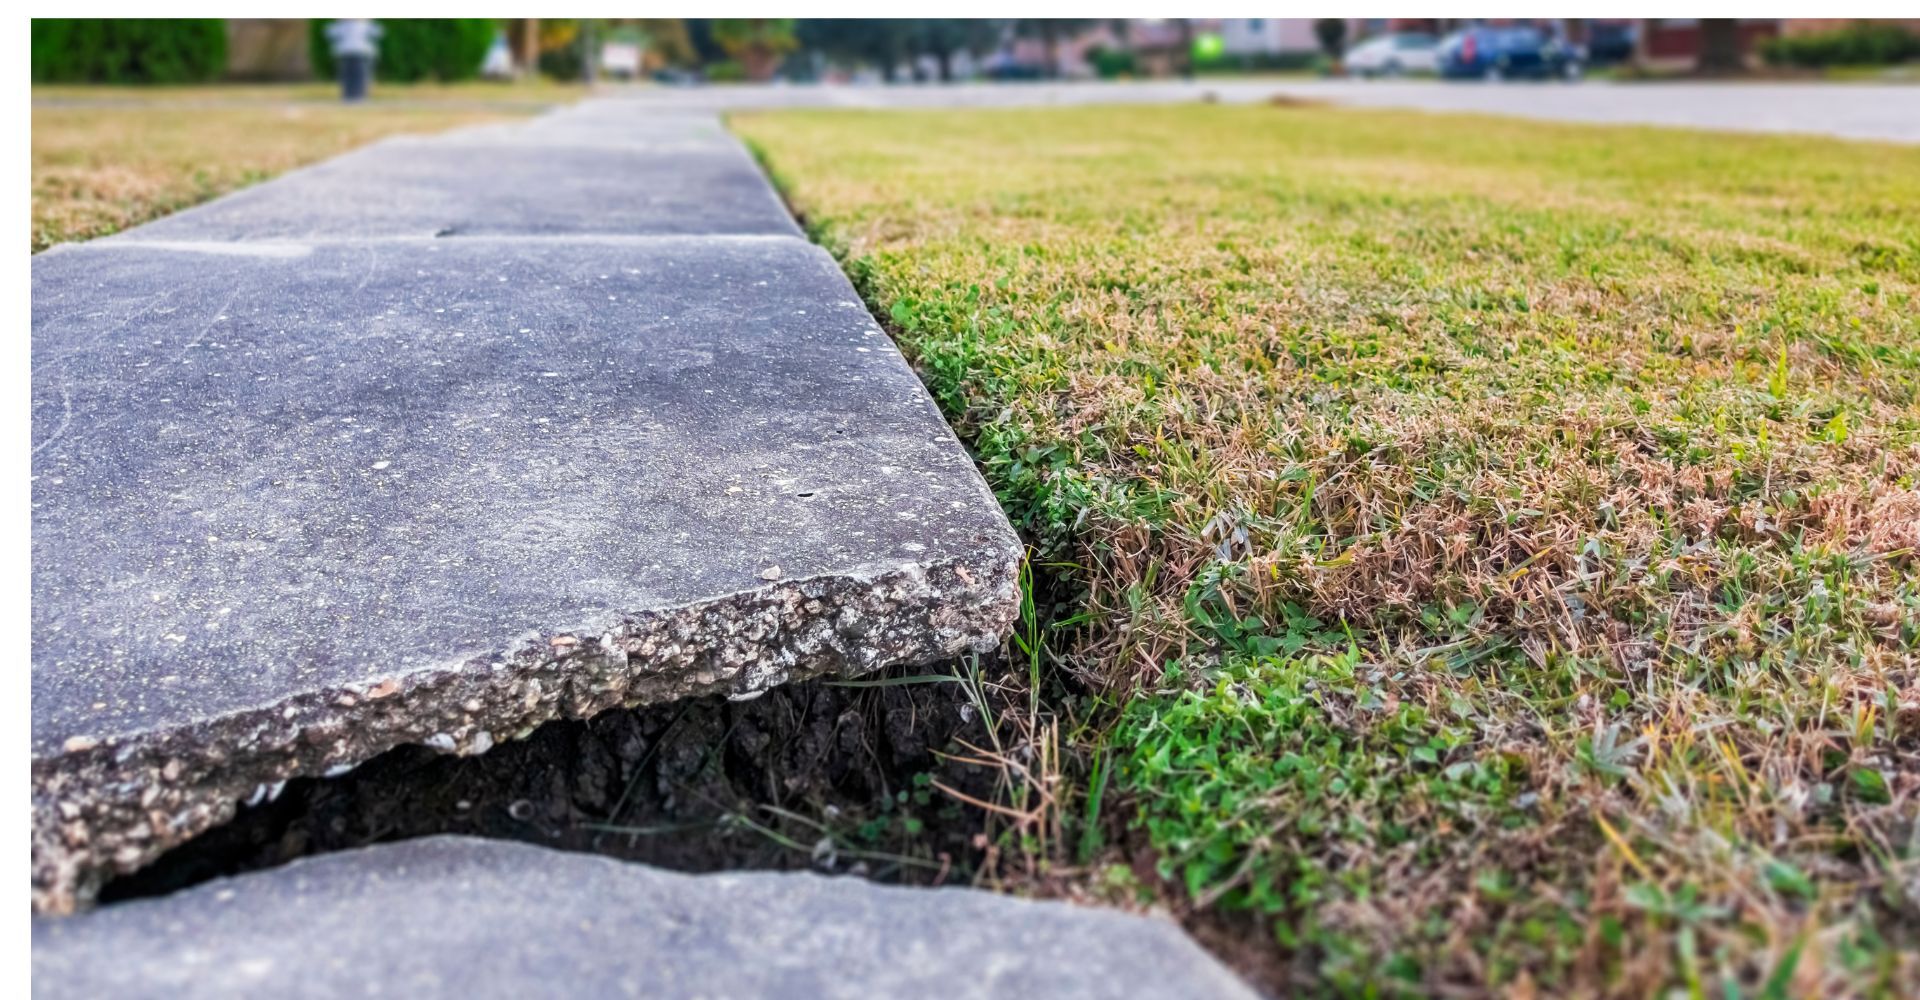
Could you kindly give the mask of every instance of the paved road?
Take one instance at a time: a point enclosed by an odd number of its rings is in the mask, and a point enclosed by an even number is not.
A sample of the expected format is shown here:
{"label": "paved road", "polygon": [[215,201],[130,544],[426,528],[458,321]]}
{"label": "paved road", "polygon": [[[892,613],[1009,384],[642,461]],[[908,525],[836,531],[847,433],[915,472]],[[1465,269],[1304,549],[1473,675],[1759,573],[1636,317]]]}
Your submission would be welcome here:
{"label": "paved road", "polygon": [[1188,102],[1209,97],[1227,103],[1258,103],[1278,95],[1355,106],[1498,114],[1573,122],[1684,127],[1731,131],[1817,134],[1853,139],[1920,143],[1920,86],[1853,84],[1706,83],[1464,84],[1295,80],[1206,80],[1122,83],[984,84],[893,86],[721,86],[698,88],[636,87],[614,95],[663,108],[710,111],[773,107],[989,107]]}

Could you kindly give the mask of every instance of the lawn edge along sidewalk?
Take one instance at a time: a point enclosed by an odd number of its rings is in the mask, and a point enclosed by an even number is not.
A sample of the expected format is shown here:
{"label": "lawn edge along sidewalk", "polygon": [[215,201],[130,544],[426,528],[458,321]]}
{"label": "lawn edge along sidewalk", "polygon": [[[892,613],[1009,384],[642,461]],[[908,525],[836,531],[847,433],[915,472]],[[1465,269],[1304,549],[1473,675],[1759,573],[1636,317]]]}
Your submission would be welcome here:
{"label": "lawn edge along sidewalk", "polygon": [[[402,154],[421,139],[298,173],[111,239],[33,258],[33,908],[47,914],[82,908],[112,875],[134,871],[297,776],[327,775],[405,742],[471,755],[550,720],[715,691],[748,698],[785,681],[946,658],[998,645],[1018,615],[1021,544],[958,440],[828,254],[801,238],[762,176],[750,191],[729,156],[751,161],[710,116],[640,119],[629,106],[583,105],[527,124],[448,135],[470,172],[423,173]],[[313,192],[374,197],[395,169],[416,189],[444,185],[436,216],[315,201]],[[575,173],[615,167],[645,181],[598,213],[582,209]],[[523,154],[530,145],[564,151],[551,177]],[[516,163],[510,185],[487,173],[490,150]],[[595,220],[588,235],[555,231],[553,216]],[[690,151],[719,168],[675,177]],[[723,204],[717,233],[700,233],[699,212]],[[246,222],[272,219],[253,240]]]}

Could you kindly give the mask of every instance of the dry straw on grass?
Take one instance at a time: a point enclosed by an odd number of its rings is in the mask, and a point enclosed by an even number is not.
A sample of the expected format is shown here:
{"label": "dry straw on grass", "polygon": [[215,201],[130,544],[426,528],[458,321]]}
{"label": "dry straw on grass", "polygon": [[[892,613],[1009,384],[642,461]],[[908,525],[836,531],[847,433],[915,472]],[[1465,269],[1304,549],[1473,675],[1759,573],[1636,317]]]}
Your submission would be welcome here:
{"label": "dry straw on grass", "polygon": [[[1920,990],[1920,653],[1920,151],[1893,147],[1328,110],[1198,107],[973,113],[767,115],[736,120],[900,337],[1044,559],[1062,563],[1084,617],[1052,664],[1125,706],[1070,730],[1058,757],[1076,779],[1109,758],[1130,819],[1128,851],[1184,890],[1162,898],[1256,912],[1290,984],[1356,991],[1644,993],[1668,988],[1821,995]],[[1092,783],[1050,791],[1055,811],[1077,817],[1094,796]]]}
{"label": "dry straw on grass", "polygon": [[275,91],[265,88],[242,92],[243,100],[209,87],[197,91],[118,94],[96,88],[42,88],[35,93],[50,102],[34,105],[32,129],[32,250],[36,252],[56,243],[89,239],[125,229],[290,170],[391,135],[435,131],[496,120],[511,112],[459,106],[353,106],[268,99]]}

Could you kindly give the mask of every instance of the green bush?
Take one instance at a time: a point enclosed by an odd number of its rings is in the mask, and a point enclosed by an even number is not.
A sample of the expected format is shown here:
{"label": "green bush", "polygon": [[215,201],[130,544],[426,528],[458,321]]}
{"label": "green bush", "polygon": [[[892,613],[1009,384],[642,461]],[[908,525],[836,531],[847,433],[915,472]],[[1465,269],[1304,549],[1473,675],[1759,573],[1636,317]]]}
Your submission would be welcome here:
{"label": "green bush", "polygon": [[1222,54],[1216,58],[1204,60],[1196,59],[1193,67],[1196,74],[1276,72],[1299,72],[1313,69],[1325,61],[1325,56],[1317,52],[1286,52],[1282,53],[1252,53]]}
{"label": "green bush", "polygon": [[1119,77],[1136,75],[1138,71],[1134,54],[1128,51],[1107,49],[1096,45],[1087,52],[1087,57],[1100,79],[1114,79]]}
{"label": "green bush", "polygon": [[538,57],[537,68],[543,76],[560,81],[576,81],[584,78],[584,65],[581,46],[577,42],[541,52]]}
{"label": "green bush", "polygon": [[31,23],[31,74],[35,82],[150,83],[188,83],[217,79],[225,69],[228,45],[222,19],[33,19]]}
{"label": "green bush", "polygon": [[707,64],[704,68],[704,77],[709,82],[742,82],[748,78],[743,65],[738,60],[725,59]]}
{"label": "green bush", "polygon": [[1831,31],[1769,39],[1762,43],[1762,54],[1769,64],[1810,68],[1838,66],[1872,66],[1891,65],[1920,57],[1920,35],[1898,25],[1858,23]]}
{"label": "green bush", "polygon": [[[377,80],[403,83],[427,80],[450,82],[476,78],[498,28],[493,19],[377,19],[382,31],[374,71]],[[311,22],[310,51],[315,71],[327,79],[335,78],[336,68],[325,29],[331,21],[318,19]]]}

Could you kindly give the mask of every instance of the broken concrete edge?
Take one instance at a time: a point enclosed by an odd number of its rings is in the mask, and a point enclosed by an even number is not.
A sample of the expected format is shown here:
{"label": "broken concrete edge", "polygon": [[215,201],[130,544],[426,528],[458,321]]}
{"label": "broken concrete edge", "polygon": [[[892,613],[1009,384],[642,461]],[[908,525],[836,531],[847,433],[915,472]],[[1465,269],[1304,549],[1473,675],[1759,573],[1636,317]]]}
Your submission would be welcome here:
{"label": "broken concrete edge", "polygon": [[457,755],[475,755],[557,718],[588,718],[607,710],[720,692],[748,699],[780,684],[832,674],[853,677],[895,665],[925,663],[997,647],[1010,631],[1019,611],[1022,549],[1010,532],[961,558],[900,566],[874,575],[832,574],[786,581],[671,608],[634,613],[600,636],[530,634],[495,657],[477,657],[453,666],[424,668],[366,683],[319,690],[160,733],[69,739],[59,749],[36,750],[32,765],[32,910],[46,915],[66,914],[87,906],[110,877],[136,871],[171,848],[232,819],[241,801],[268,798],[289,778],[334,774],[402,744],[417,744]]}

